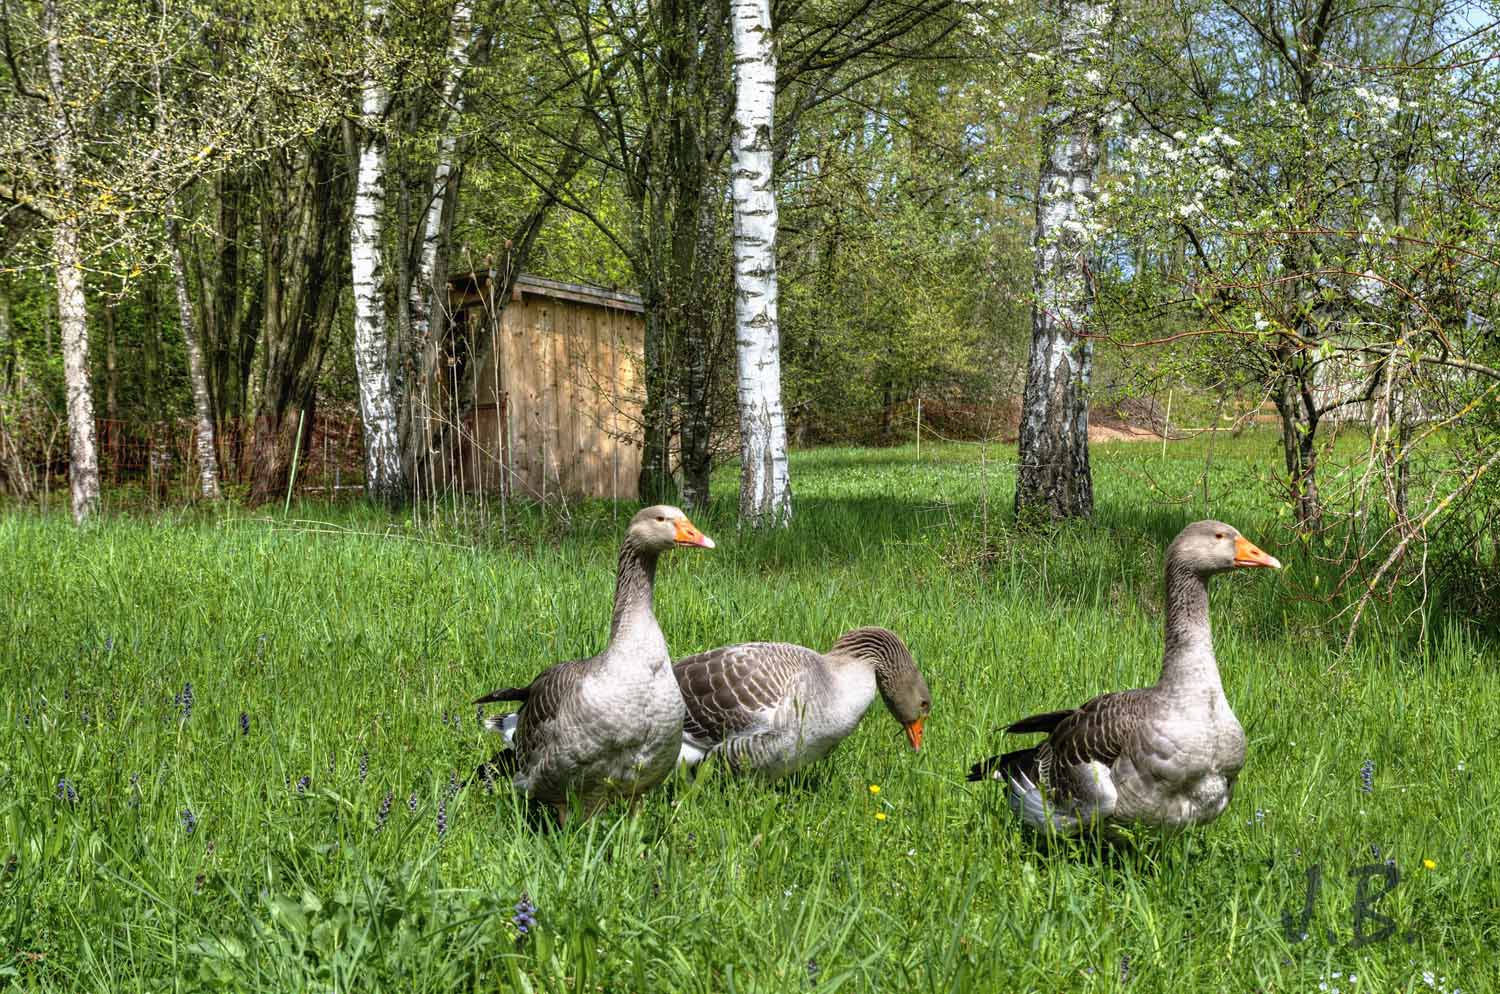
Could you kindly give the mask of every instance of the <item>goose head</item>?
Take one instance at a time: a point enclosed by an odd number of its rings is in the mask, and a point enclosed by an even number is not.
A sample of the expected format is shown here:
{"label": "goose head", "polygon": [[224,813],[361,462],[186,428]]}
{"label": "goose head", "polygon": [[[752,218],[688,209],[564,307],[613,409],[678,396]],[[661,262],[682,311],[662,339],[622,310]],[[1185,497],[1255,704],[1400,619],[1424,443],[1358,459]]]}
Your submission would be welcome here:
{"label": "goose head", "polygon": [[866,627],[847,632],[836,642],[831,652],[860,657],[868,661],[874,668],[877,687],[890,713],[904,729],[911,748],[920,750],[925,720],[930,713],[931,694],[906,645],[895,633],[880,627]]}
{"label": "goose head", "polygon": [[680,509],[669,505],[657,505],[642,509],[632,519],[627,530],[627,537],[639,548],[657,553],[663,552],[675,547],[698,547],[711,549],[715,547],[713,540],[701,532]]}
{"label": "goose head", "polygon": [[1205,520],[1190,524],[1178,535],[1169,548],[1166,559],[1176,567],[1204,577],[1237,569],[1261,567],[1280,569],[1280,560],[1264,552],[1230,525],[1212,520]]}

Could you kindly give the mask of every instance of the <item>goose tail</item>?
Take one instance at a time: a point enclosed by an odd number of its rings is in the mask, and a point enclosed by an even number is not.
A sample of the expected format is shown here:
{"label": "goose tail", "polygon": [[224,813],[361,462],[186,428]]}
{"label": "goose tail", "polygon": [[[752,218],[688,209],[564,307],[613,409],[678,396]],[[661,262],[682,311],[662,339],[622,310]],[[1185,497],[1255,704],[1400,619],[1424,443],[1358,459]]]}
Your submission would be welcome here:
{"label": "goose tail", "polygon": [[970,769],[967,780],[972,781],[994,780],[1006,782],[1023,777],[1034,783],[1038,777],[1038,749],[1033,747],[990,757],[973,764]]}

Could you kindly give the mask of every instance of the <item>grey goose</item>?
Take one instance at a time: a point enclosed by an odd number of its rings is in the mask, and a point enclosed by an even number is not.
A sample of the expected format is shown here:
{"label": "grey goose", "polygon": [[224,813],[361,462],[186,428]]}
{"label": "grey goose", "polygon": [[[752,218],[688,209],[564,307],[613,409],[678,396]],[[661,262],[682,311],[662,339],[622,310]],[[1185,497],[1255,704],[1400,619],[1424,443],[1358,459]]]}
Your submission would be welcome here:
{"label": "grey goose", "polygon": [[1232,527],[1217,521],[1201,521],[1188,525],[1168,547],[1165,564],[1165,646],[1161,676],[1153,686],[1101,695],[1078,707],[1031,716],[1007,726],[1008,733],[1047,733],[1041,744],[982,761],[971,768],[969,780],[995,779],[1006,783],[1008,804],[1027,826],[1038,831],[1075,835],[1092,824],[1141,824],[1171,831],[1212,821],[1225,810],[1245,757],[1246,737],[1225,696],[1212,645],[1207,586],[1210,576],[1236,569],[1282,566]]}
{"label": "grey goose", "polygon": [[511,749],[486,765],[510,773],[512,782],[533,800],[551,807],[566,824],[571,794],[577,797],[586,818],[616,797],[633,799],[663,781],[675,769],[685,713],[665,639],[651,608],[658,555],[675,547],[715,547],[676,507],[661,505],[640,510],[631,520],[621,545],[609,641],[596,656],[558,663],[542,671],[527,687],[498,689],[475,700],[476,704],[507,701],[523,704],[518,712],[489,718],[487,724],[504,735]]}
{"label": "grey goose", "polygon": [[825,757],[854,730],[878,692],[905,732],[912,749],[919,749],[931,701],[930,692],[904,641],[885,628],[865,627],[844,633],[826,654],[789,643],[755,642],[714,649],[678,660],[673,668],[687,708],[680,760],[690,767],[715,754],[736,771],[752,770],[768,778],[781,777]]}

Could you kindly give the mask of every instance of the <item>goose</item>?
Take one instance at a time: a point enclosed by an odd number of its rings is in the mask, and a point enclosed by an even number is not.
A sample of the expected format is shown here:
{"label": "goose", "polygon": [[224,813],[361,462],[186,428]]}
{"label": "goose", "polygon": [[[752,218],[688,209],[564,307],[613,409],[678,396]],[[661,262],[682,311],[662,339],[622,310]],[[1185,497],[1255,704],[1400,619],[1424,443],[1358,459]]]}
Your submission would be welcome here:
{"label": "goose", "polygon": [[501,770],[534,801],[553,807],[560,824],[567,824],[570,794],[576,795],[586,818],[616,797],[633,800],[664,780],[673,771],[680,747],[685,709],[672,669],[666,641],[651,608],[658,555],[675,547],[714,548],[714,542],[695,527],[680,509],[660,504],[640,511],[632,518],[621,546],[609,641],[596,656],[558,663],[542,671],[527,687],[498,689],[480,697],[473,703],[519,702],[519,711],[487,719],[486,725],[503,735],[509,748],[479,770],[488,777]]}
{"label": "goose", "polygon": [[687,708],[679,761],[691,768],[715,753],[737,771],[754,771],[769,779],[776,779],[826,757],[857,725],[879,691],[893,717],[904,727],[911,749],[920,749],[924,722],[930,711],[931,694],[906,645],[895,633],[880,627],[863,627],[844,633],[825,655],[797,644],[753,642],[714,649],[678,660],[673,668]]}
{"label": "goose", "polygon": [[1143,824],[1170,832],[1212,821],[1226,809],[1246,751],[1246,738],[1224,694],[1212,646],[1207,586],[1211,576],[1239,568],[1280,568],[1282,564],[1225,523],[1209,520],[1189,524],[1168,547],[1165,563],[1165,646],[1161,676],[1153,686],[1101,695],[1078,707],[1031,716],[1007,726],[1007,733],[1047,733],[1041,744],[985,760],[971,767],[969,780],[995,779],[1006,783],[1009,806],[1029,829],[1065,835],[1079,834],[1091,825]]}

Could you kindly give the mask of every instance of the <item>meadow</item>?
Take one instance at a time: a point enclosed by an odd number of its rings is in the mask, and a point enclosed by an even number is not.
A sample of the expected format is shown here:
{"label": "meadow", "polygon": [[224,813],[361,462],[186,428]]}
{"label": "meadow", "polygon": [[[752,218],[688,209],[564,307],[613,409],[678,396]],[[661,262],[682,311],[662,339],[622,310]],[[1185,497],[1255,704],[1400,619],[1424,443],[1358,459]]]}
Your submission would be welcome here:
{"label": "meadow", "polygon": [[[720,547],[669,554],[657,579],[657,614],[675,654],[756,638],[826,646],[851,626],[884,624],[904,636],[932,687],[934,709],[916,754],[877,702],[857,733],[814,772],[779,785],[711,776],[673,782],[641,803],[556,832],[536,833],[510,790],[459,785],[494,746],[469,700],[604,644],[616,547],[632,509],[591,502],[563,508],[455,509],[430,522],[343,505],[294,502],[289,510],[115,514],[80,532],[64,516],[17,509],[0,512],[0,861],[0,978],[18,989],[44,991],[1080,991],[1500,991],[1500,877],[1495,873],[1500,686],[1494,637],[1443,610],[1441,599],[1381,602],[1343,654],[1344,626],[1321,596],[1336,575],[1291,537],[1268,484],[1276,439],[1253,433],[1219,442],[1205,489],[1203,441],[1095,446],[1096,519],[1039,534],[1018,533],[1010,520],[1013,448],[954,445],[794,453],[795,524],[773,535],[735,531],[733,466],[717,480],[723,499],[694,519]],[[1156,679],[1161,660],[1161,555],[1178,528],[1206,512],[1238,527],[1288,568],[1218,578],[1211,589],[1216,648],[1227,691],[1250,741],[1234,802],[1220,821],[1182,837],[1104,853],[1080,845],[1043,853],[1016,828],[995,785],[966,782],[969,763],[1000,750],[1004,722]]]}

